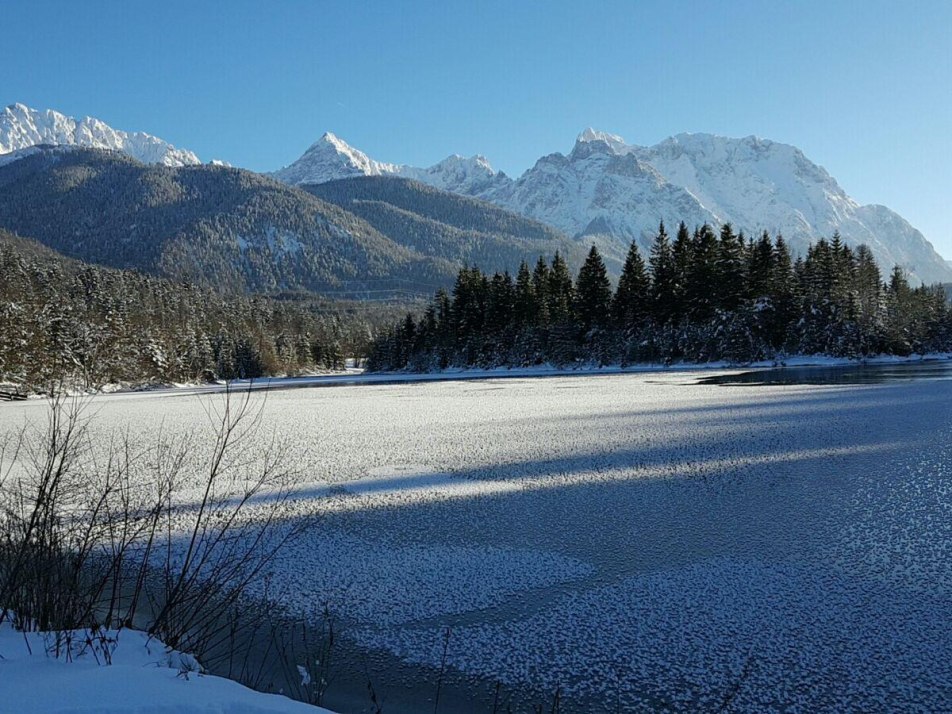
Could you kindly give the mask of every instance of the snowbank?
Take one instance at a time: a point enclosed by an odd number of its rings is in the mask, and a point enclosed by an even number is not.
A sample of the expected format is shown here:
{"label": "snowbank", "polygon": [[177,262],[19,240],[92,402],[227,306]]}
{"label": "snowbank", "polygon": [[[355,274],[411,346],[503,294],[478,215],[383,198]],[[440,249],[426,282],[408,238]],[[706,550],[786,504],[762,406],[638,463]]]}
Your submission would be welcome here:
{"label": "snowbank", "polygon": [[279,695],[259,693],[230,680],[203,674],[194,658],[172,650],[144,633],[130,630],[106,632],[104,639],[84,631],[75,631],[72,646],[60,648],[60,657],[55,656],[55,637],[48,633],[19,633],[6,623],[0,629],[0,711],[21,714],[43,714],[93,712],[106,714],[144,712],[151,714],[331,714],[327,711]]}

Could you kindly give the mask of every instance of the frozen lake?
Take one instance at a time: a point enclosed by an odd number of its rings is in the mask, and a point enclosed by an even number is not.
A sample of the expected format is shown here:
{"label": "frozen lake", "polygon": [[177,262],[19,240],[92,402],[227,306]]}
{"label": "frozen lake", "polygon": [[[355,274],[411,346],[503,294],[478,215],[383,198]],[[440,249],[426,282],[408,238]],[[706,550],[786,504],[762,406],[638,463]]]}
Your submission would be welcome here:
{"label": "frozen lake", "polygon": [[[386,712],[427,710],[449,626],[447,711],[491,711],[494,682],[518,703],[550,702],[558,690],[564,711],[948,711],[952,690],[952,381],[931,377],[874,384],[778,384],[741,388],[695,383],[700,373],[649,373],[298,389],[268,393],[262,436],[291,436],[301,456],[294,516],[313,524],[274,564],[274,592],[300,613],[317,613],[326,602],[341,618],[347,660],[369,662]],[[164,393],[95,399],[97,429],[129,428],[145,437],[161,429],[189,432],[207,421],[200,396]],[[325,703],[345,711],[366,711],[365,681],[340,677]],[[43,420],[43,405],[32,402],[0,405],[0,428],[14,428],[26,418]]]}

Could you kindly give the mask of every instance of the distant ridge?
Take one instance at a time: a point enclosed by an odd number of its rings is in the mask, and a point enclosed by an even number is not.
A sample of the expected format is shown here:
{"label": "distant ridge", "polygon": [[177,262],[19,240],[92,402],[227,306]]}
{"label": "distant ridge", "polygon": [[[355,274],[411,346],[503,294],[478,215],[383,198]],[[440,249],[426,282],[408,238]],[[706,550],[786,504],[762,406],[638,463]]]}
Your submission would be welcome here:
{"label": "distant ridge", "polygon": [[847,243],[868,245],[885,271],[899,264],[915,279],[930,283],[952,281],[952,265],[941,257],[923,235],[900,216],[882,205],[860,205],[821,167],[811,161],[796,147],[751,136],[737,139],[705,134],[679,134],[650,147],[627,144],[620,136],[588,128],[579,134],[571,153],[543,156],[517,180],[495,171],[483,156],[452,156],[427,169],[376,161],[333,134],[326,134],[297,161],[273,174],[279,179],[296,184],[315,184],[346,177],[392,175],[410,178],[463,195],[480,198],[548,224],[580,239],[598,235],[615,241],[619,248],[634,238],[645,250],[661,219],[672,226],[683,219],[691,228],[702,223],[730,223],[752,236],[766,230],[773,234],[782,233],[794,250],[804,253],[809,243],[838,231]]}
{"label": "distant ridge", "polygon": [[250,171],[212,165],[177,167],[143,164],[119,152],[70,146],[37,146],[20,150],[21,158],[0,166],[0,227],[40,242],[70,257],[118,268],[129,268],[228,292],[268,293],[310,291],[337,298],[372,300],[429,297],[437,287],[451,287],[460,266],[478,264],[492,270],[516,270],[521,262],[561,250],[572,263],[580,265],[584,247],[552,228],[487,203],[402,179],[379,177],[380,185],[365,177],[320,185],[311,193]]}
{"label": "distant ridge", "polygon": [[90,117],[76,119],[52,110],[39,111],[18,103],[7,106],[0,113],[0,156],[39,145],[52,145],[107,149],[122,152],[143,163],[164,165],[173,167],[200,164],[199,158],[191,151],[180,149],[154,136],[140,132],[130,133],[114,129],[101,120]]}

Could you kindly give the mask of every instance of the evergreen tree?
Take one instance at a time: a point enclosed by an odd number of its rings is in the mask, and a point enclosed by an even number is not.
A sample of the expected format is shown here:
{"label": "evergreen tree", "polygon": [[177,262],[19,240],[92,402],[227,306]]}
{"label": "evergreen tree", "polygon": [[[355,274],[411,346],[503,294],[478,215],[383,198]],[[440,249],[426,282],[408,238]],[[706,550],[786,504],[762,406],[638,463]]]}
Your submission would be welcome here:
{"label": "evergreen tree", "polygon": [[658,324],[664,324],[672,318],[672,312],[675,306],[675,297],[677,288],[674,258],[670,242],[663,221],[652,245],[649,258],[649,263],[651,270],[651,280],[650,295],[652,316]]}
{"label": "evergreen tree", "polygon": [[774,263],[775,257],[774,248],[768,233],[764,231],[760,239],[753,243],[748,255],[746,290],[748,296],[755,302],[770,297],[772,293],[771,289],[774,278]]}
{"label": "evergreen tree", "polygon": [[486,358],[495,364],[505,357],[512,346],[514,336],[513,331],[515,296],[515,287],[511,277],[508,272],[495,274],[490,282],[487,306],[487,331],[489,344],[485,345]]}
{"label": "evergreen tree", "polygon": [[746,249],[746,243],[743,233],[735,235],[730,223],[725,223],[721,229],[718,249],[716,279],[717,287],[717,308],[728,311],[736,311],[744,298],[747,286],[746,264],[747,260]]}
{"label": "evergreen tree", "polygon": [[672,290],[670,308],[674,321],[682,321],[688,317],[688,283],[694,246],[686,224],[682,221],[679,225],[672,247],[673,265]]}
{"label": "evergreen tree", "polygon": [[719,291],[718,269],[719,255],[719,245],[717,237],[711,227],[705,223],[695,234],[692,240],[692,253],[687,275],[686,296],[686,313],[694,322],[705,322],[713,317],[717,308],[717,298]]}
{"label": "evergreen tree", "polygon": [[549,317],[553,324],[567,323],[573,321],[574,288],[567,264],[561,254],[557,251],[553,258],[551,268],[548,274],[548,309]]}
{"label": "evergreen tree", "polygon": [[535,266],[532,279],[538,307],[538,313],[536,324],[541,327],[547,327],[551,321],[550,308],[551,299],[550,288],[550,270],[544,258],[540,255]]}
{"label": "evergreen tree", "polygon": [[539,307],[534,282],[527,263],[523,261],[520,266],[515,283],[514,319],[516,328],[520,330],[536,326],[539,318]]}
{"label": "evergreen tree", "polygon": [[608,327],[612,297],[611,286],[604,263],[596,247],[593,244],[584,263],[580,270],[576,284],[575,297],[575,312],[583,334],[588,333],[591,329]]}
{"label": "evergreen tree", "polygon": [[650,282],[645,263],[638,250],[636,242],[634,240],[630,246],[612,303],[612,319],[616,328],[622,330],[629,330],[645,321],[650,313]]}

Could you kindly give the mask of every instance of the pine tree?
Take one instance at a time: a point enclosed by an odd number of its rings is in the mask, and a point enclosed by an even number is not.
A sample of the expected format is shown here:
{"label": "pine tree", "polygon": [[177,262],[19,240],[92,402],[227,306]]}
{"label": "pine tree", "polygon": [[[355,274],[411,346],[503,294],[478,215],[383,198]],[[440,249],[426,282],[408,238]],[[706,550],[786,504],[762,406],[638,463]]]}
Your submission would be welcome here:
{"label": "pine tree", "polygon": [[495,274],[490,282],[487,309],[486,329],[487,333],[484,355],[491,363],[496,364],[505,359],[512,346],[514,337],[514,321],[515,287],[511,277],[508,272]]}
{"label": "pine tree", "polygon": [[677,286],[674,259],[670,242],[663,221],[652,244],[649,259],[651,274],[650,299],[652,316],[658,324],[663,324],[671,320],[675,303]]}
{"label": "pine tree", "polygon": [[690,271],[693,255],[694,245],[686,224],[682,221],[679,225],[672,247],[673,263],[673,287],[671,305],[672,313],[675,321],[683,321],[688,315],[688,283],[690,279]]}
{"label": "pine tree", "polygon": [[544,258],[540,254],[534,269],[532,279],[538,307],[538,312],[536,324],[541,327],[546,327],[550,324],[551,318],[549,306],[551,302],[550,289],[550,270]]}
{"label": "pine tree", "polygon": [[860,245],[855,252],[856,260],[854,286],[857,314],[857,323],[862,334],[864,355],[879,351],[883,329],[883,320],[885,309],[881,277],[878,266],[868,246]]}
{"label": "pine tree", "polygon": [[770,297],[774,276],[774,264],[775,258],[774,249],[768,233],[764,231],[760,239],[754,242],[748,253],[746,291],[751,300],[756,301]]}
{"label": "pine tree", "polygon": [[604,263],[596,247],[593,244],[586,259],[580,270],[576,284],[575,297],[575,312],[583,334],[588,333],[591,329],[608,327],[612,297],[611,286]]}
{"label": "pine tree", "polygon": [[638,250],[636,242],[632,241],[626,259],[612,303],[612,319],[616,328],[623,331],[629,330],[645,321],[650,313],[649,293],[650,289],[650,282],[646,269],[645,263]]}
{"label": "pine tree", "polygon": [[717,285],[717,305],[720,309],[728,311],[736,311],[740,306],[745,295],[747,285],[746,264],[747,259],[746,250],[746,243],[743,233],[735,235],[730,223],[725,223],[721,229],[718,249],[716,279]]}
{"label": "pine tree", "polygon": [[719,247],[717,236],[709,225],[705,224],[696,232],[692,242],[692,253],[687,276],[686,303],[686,311],[692,321],[700,323],[710,320],[714,315],[717,305],[717,297],[719,290],[718,269]]}
{"label": "pine tree", "polygon": [[515,290],[514,319],[516,328],[520,330],[536,326],[538,319],[538,308],[536,292],[532,277],[527,263],[522,260],[515,283]]}
{"label": "pine tree", "polygon": [[553,258],[551,268],[548,274],[548,307],[549,317],[553,324],[567,323],[573,320],[572,310],[574,303],[574,288],[567,264],[557,250]]}

